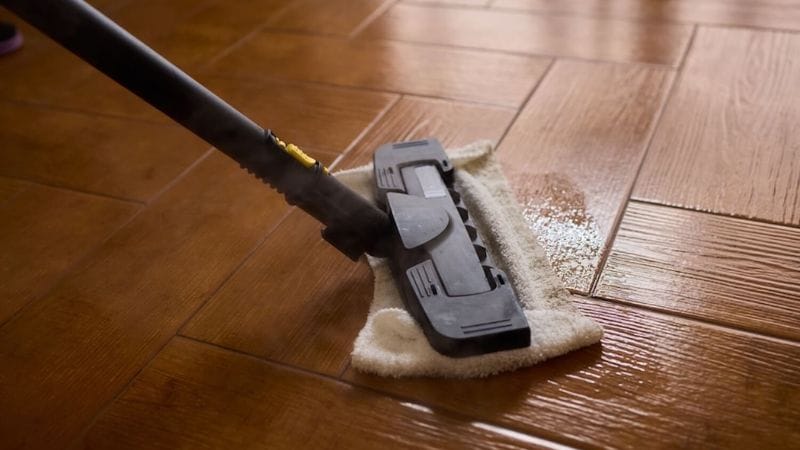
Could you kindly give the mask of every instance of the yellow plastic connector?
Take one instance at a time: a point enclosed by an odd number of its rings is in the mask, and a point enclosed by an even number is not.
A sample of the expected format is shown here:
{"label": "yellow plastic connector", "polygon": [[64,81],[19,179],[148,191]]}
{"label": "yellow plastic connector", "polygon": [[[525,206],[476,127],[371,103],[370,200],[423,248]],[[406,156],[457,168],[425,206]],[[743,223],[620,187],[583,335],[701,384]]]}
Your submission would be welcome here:
{"label": "yellow plastic connector", "polygon": [[304,152],[299,147],[294,144],[287,144],[275,136],[276,141],[282,149],[305,167],[309,169],[319,166],[325,175],[329,174],[328,168],[321,164],[321,163]]}

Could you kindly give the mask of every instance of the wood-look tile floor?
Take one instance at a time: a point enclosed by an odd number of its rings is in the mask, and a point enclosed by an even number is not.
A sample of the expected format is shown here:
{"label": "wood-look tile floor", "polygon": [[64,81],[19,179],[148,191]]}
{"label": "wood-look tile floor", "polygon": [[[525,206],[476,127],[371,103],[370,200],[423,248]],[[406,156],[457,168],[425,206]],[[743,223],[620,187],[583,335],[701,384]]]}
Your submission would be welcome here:
{"label": "wood-look tile floor", "polygon": [[676,448],[800,448],[800,33],[800,6],[795,0],[239,0],[102,0],[94,4],[250,116],[339,169],[365,163],[380,143],[434,135],[453,148],[481,138],[492,140],[527,218],[580,309],[606,327],[602,343],[527,369],[480,380],[382,379],[353,371],[348,352],[369,308],[372,279],[364,261],[354,265],[319,239],[318,225],[221,155],[0,8],[0,20],[17,21],[27,40],[23,50],[0,58],[0,448]]}

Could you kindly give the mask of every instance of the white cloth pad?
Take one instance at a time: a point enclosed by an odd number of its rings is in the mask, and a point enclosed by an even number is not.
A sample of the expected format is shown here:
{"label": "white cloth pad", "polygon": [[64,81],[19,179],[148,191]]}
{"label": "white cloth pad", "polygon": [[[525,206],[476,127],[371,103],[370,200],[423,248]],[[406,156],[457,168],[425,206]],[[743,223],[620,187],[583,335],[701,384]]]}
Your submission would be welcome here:
{"label": "white cloth pad", "polygon": [[[449,377],[459,378],[482,377],[531,365],[599,341],[603,333],[602,328],[592,320],[580,314],[570,301],[569,294],[553,273],[543,249],[525,223],[523,216],[506,180],[492,154],[492,145],[488,142],[478,142],[448,153],[456,169],[456,185],[494,261],[511,279],[529,322],[531,331],[531,346],[526,348],[464,358],[450,358],[437,353],[429,344],[421,329],[405,309],[386,260],[367,257],[375,278],[374,296],[366,323],[355,340],[351,366],[360,371],[393,377],[416,376]],[[372,164],[336,173],[340,180],[367,198],[374,199]]]}

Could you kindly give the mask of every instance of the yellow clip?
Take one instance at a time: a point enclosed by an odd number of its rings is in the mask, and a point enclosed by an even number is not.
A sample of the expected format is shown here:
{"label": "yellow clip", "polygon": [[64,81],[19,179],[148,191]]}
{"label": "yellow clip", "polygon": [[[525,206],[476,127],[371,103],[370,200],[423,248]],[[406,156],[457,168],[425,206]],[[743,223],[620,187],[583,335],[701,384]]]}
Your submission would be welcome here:
{"label": "yellow clip", "polygon": [[322,169],[323,173],[327,175],[329,174],[328,168],[323,165],[319,162],[302,151],[299,147],[294,144],[287,144],[275,136],[275,138],[280,147],[297,161],[301,163],[304,167],[310,169],[314,167],[318,164]]}

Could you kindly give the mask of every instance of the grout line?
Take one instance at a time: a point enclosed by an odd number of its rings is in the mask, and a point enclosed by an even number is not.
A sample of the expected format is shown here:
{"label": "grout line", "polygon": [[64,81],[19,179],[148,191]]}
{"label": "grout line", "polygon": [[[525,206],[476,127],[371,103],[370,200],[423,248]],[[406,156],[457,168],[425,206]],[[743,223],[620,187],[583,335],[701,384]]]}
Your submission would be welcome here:
{"label": "grout line", "polygon": [[655,206],[693,213],[710,215],[728,219],[740,220],[767,225],[778,226],[793,229],[800,229],[800,224],[787,223],[774,220],[755,217],[751,217],[735,213],[727,213],[702,209],[697,207],[679,205],[662,202],[658,200],[646,199],[638,198],[633,196],[628,200],[631,202]]}
{"label": "grout line", "polygon": [[248,41],[266,29],[268,29],[270,25],[288,11],[290,7],[297,3],[296,1],[294,2],[288,2],[262,23],[256,26],[250,31],[246,33],[238,39],[215,55],[210,58],[203,64],[199,65],[197,72],[201,73],[205,70],[245,44]]}
{"label": "grout line", "polygon": [[692,31],[686,44],[684,50],[683,54],[681,56],[677,69],[680,73],[685,66],[689,54],[693,46],[699,28],[696,24],[692,29]]}
{"label": "grout line", "polygon": [[95,197],[139,205],[146,205],[145,201],[99,192],[91,191],[71,186],[67,186],[56,183],[12,175],[6,174],[0,174],[1,177],[17,181],[26,182],[34,185],[38,185],[59,190]]}
{"label": "grout line", "polygon": [[[607,16],[588,14],[577,11],[552,11],[532,9],[522,9],[510,7],[500,7],[492,6],[490,10],[501,12],[552,16],[559,17],[571,17],[589,19],[600,21],[625,21],[633,24],[652,25],[672,25],[708,27],[732,29],[741,29],[765,32],[783,32],[795,34],[800,33],[800,29],[789,28],[761,25],[728,23],[698,20],[679,20],[668,18],[664,19],[643,17],[629,17]],[[460,5],[460,7],[465,9],[471,7],[468,5]],[[457,8],[459,5],[452,5]]]}
{"label": "grout line", "polygon": [[744,328],[738,325],[700,317],[679,311],[666,309],[655,306],[617,298],[605,297],[594,294],[590,296],[582,296],[590,301],[605,302],[645,312],[652,315],[673,321],[676,319],[731,334],[741,335],[753,338],[766,340],[783,345],[788,345],[794,347],[800,347],[800,339],[794,339],[752,330]]}
{"label": "grout line", "polygon": [[288,369],[292,371],[335,382],[338,384],[350,384],[345,381],[340,380],[334,376],[326,373],[316,371],[299,366],[292,365],[287,363],[264,356],[257,355],[243,351],[239,349],[227,346],[217,343],[182,334],[178,334],[174,338],[188,340],[200,344],[211,347],[245,357],[249,359],[275,366]]}
{"label": "grout line", "polygon": [[[117,392],[111,399],[106,401],[102,406],[98,408],[96,413],[76,436],[69,443],[65,448],[74,449],[85,447],[80,445],[81,441],[84,441],[90,431],[101,417],[105,414],[124,392],[126,392],[142,372],[151,366],[157,355],[166,345],[165,344],[139,368],[136,372]],[[170,337],[167,341],[168,344],[173,338]]]}
{"label": "grout line", "polygon": [[[209,301],[215,297],[218,293],[262,245],[288,217],[296,208],[290,207],[268,230],[262,237],[248,252],[241,260],[199,304],[175,329],[175,331],[158,349],[153,351],[147,360],[129,379],[123,386],[118,389],[115,395],[104,403],[78,436],[71,443],[69,447],[72,448],[78,445],[85,437],[97,421],[118,399],[123,394],[124,394],[146,368],[150,366],[155,359],[168,344],[177,336],[183,336],[179,333],[191,320]],[[191,339],[195,339],[184,336]]]}
{"label": "grout line", "polygon": [[285,213],[277,220],[243,257],[241,260],[221,282],[206,297],[184,321],[176,329],[175,336],[182,335],[183,329],[199,311],[221,291],[227,284],[265,243],[286,220],[298,208],[294,207],[289,207]]}
{"label": "grout line", "polygon": [[347,357],[347,362],[342,369],[341,369],[336,378],[341,381],[342,381],[342,377],[343,377],[350,367],[352,362],[352,357]]}
{"label": "grout line", "polygon": [[271,28],[267,26],[261,30],[273,34],[287,34],[300,37],[310,37],[325,38],[342,41],[374,45],[385,45],[393,43],[409,46],[435,48],[457,52],[479,53],[493,55],[501,55],[537,59],[547,59],[554,58],[575,60],[579,61],[612,63],[675,68],[677,63],[664,63],[628,60],[595,58],[555,54],[516,51],[493,48],[479,47],[431,42],[397,39],[389,37],[360,37],[352,39],[342,35],[329,33],[316,33],[300,30]]}
{"label": "grout line", "polygon": [[239,48],[255,36],[259,34],[262,30],[266,28],[266,23],[258,26],[238,39],[215,55],[211,57],[206,61],[197,67],[197,72],[201,73],[231,53]]}
{"label": "grout line", "polygon": [[342,153],[329,165],[329,169],[332,170],[347,156],[352,152],[369,133],[400,101],[403,97],[403,94],[399,95],[374,117],[372,121],[359,133]]}
{"label": "grout line", "polygon": [[648,133],[648,137],[632,179],[625,194],[622,207],[618,211],[612,224],[609,234],[604,243],[597,266],[594,272],[588,291],[592,296],[596,292],[603,272],[617,236],[618,231],[626,212],[634,190],[648,153],[660,124],[662,118],[683,76],[683,69],[694,42],[697,30],[695,26],[686,45],[675,75],[671,77],[671,82],[665,93],[659,109],[653,119]]}
{"label": "grout line", "polygon": [[516,111],[519,107],[490,103],[456,99],[452,99],[439,96],[430,96],[422,94],[406,93],[397,93],[410,100],[416,100],[447,103],[459,103],[465,106],[478,106],[486,108],[490,108],[507,111]]}
{"label": "grout line", "polygon": [[558,60],[554,58],[550,62],[531,90],[526,96],[521,104],[517,109],[514,115],[504,131],[498,140],[495,148],[499,151],[502,144],[508,134],[520,116],[522,112],[548,76]]}
{"label": "grout line", "polygon": [[169,190],[187,175],[192,170],[206,159],[217,150],[212,147],[205,151],[201,156],[181,171],[177,176],[158,191],[144,203],[148,206],[160,198],[163,194]]}
{"label": "grout line", "polygon": [[78,257],[39,294],[30,299],[5,320],[0,322],[0,330],[6,326],[14,321],[25,312],[48,295],[65,280],[74,274],[90,260],[108,242],[119,232],[126,227],[146,209],[146,205],[139,205],[136,211],[119,225],[108,233],[106,237],[99,242],[92,246],[85,252]]}
{"label": "grout line", "polygon": [[153,198],[150,203],[139,205],[139,209],[112,231],[102,240],[88,250],[73,263],[45,289],[38,295],[31,299],[10,316],[4,321],[0,323],[0,330],[44,298],[69,277],[74,274],[96,255],[104,245],[141,215],[155,199],[159,197],[168,189],[181,179],[194,167],[210,155],[213,149],[210,149],[185,169],[172,181]]}
{"label": "grout line", "polygon": [[[0,98],[0,102],[19,106],[23,106],[43,110],[49,110],[58,112],[75,114],[87,116],[94,118],[98,117],[103,118],[128,121],[145,124],[166,127],[176,127],[177,125],[172,121],[161,121],[133,116],[97,111],[87,110],[66,105],[60,105],[57,103],[49,103],[45,101],[39,101],[23,100],[11,98]],[[144,101],[136,97],[137,100],[140,100],[142,105],[147,105],[162,114],[162,113]]]}
{"label": "grout line", "polygon": [[356,37],[381,16],[394,6],[399,3],[399,0],[387,0],[378,8],[374,11],[367,17],[357,26],[348,34],[348,39],[352,39]]}
{"label": "grout line", "polygon": [[358,86],[311,80],[304,80],[265,75],[256,76],[238,75],[231,75],[220,73],[206,73],[207,77],[227,80],[281,84],[305,87],[309,86],[316,87],[340,89],[354,91],[380,94],[391,95],[409,95],[426,99],[448,101],[474,105],[510,109],[515,109],[518,107],[507,103],[498,103],[479,101],[456,97],[449,97],[409,92],[397,91],[366,86]]}
{"label": "grout line", "polygon": [[349,35],[342,32],[320,31],[303,29],[299,27],[293,28],[289,27],[285,27],[281,24],[277,23],[269,23],[260,31],[275,34],[286,34],[311,38],[331,38],[339,40],[350,40]]}
{"label": "grout line", "polygon": [[[795,34],[800,34],[800,29],[761,25],[726,23],[698,20],[682,20],[641,17],[625,17],[609,15],[605,16],[585,13],[578,11],[531,9],[527,9],[508,7],[494,6],[495,0],[490,0],[489,11],[511,14],[586,19],[601,22],[625,22],[636,25],[694,26],[734,29],[743,29],[766,32],[783,32]],[[487,6],[460,4],[420,2],[407,0],[403,3],[420,7],[446,9],[485,11]],[[791,9],[778,6],[782,11]]]}
{"label": "grout line", "polygon": [[664,67],[675,68],[677,62],[653,62],[629,60],[607,58],[607,59],[600,58],[584,57],[573,55],[565,55],[554,53],[515,51],[494,48],[478,47],[472,46],[408,40],[388,38],[376,38],[367,42],[374,43],[397,43],[414,46],[425,47],[431,47],[445,50],[469,52],[476,52],[489,54],[531,58],[534,59],[552,58],[576,60],[577,61],[611,63],[635,65],[664,68]]}
{"label": "grout line", "polygon": [[429,47],[447,50],[467,52],[474,52],[495,55],[502,55],[518,57],[535,58],[551,58],[568,59],[580,61],[613,63],[663,67],[675,67],[676,63],[663,63],[640,61],[628,61],[624,60],[596,58],[567,55],[533,52],[517,51],[494,48],[480,47],[432,42],[407,40],[388,37],[375,37],[369,40],[362,38],[362,42],[377,44],[399,43],[405,45],[423,47]]}
{"label": "grout line", "polygon": [[650,25],[679,26],[693,26],[696,22],[682,22],[658,20],[650,20],[638,18],[607,16],[599,16],[568,11],[551,11],[535,9],[525,9],[504,7],[475,5],[465,4],[435,3],[415,2],[413,1],[409,3],[419,8],[453,10],[464,10],[486,12],[494,12],[507,15],[514,15],[518,16],[523,15],[543,17],[570,18],[589,20],[597,22],[622,22],[634,25]]}
{"label": "grout line", "polygon": [[[225,352],[229,352],[254,361],[288,371],[328,381],[338,385],[343,385],[369,392],[379,397],[384,397],[404,403],[410,403],[426,407],[433,410],[454,420],[467,423],[478,422],[492,425],[527,436],[558,445],[567,446],[586,445],[586,443],[559,440],[534,434],[527,430],[522,430],[479,417],[471,416],[450,408],[427,403],[419,399],[389,392],[353,381],[340,379],[332,375],[315,371],[305,368],[288,364],[280,361],[265,357],[254,355],[240,350],[182,335],[175,338],[188,340],[204,346],[209,346]],[[555,435],[559,438],[565,438],[560,435]]]}

